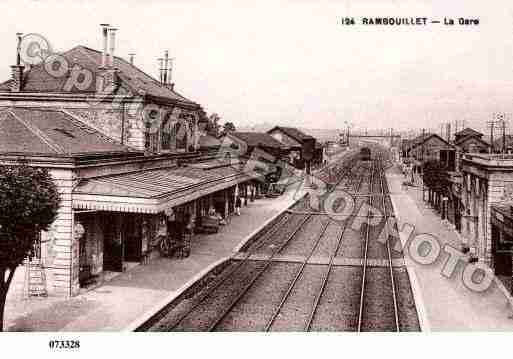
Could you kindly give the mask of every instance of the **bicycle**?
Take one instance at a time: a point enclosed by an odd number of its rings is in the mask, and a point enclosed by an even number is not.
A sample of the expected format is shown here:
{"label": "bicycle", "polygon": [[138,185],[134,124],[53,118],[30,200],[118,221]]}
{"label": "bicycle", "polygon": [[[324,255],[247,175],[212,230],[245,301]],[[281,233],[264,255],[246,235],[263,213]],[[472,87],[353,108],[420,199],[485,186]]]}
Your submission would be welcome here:
{"label": "bicycle", "polygon": [[154,245],[156,247],[158,246],[159,251],[162,256],[165,257],[171,257],[176,251],[181,250],[183,245],[176,242],[173,242],[170,235],[161,235],[163,234],[156,236],[156,241]]}

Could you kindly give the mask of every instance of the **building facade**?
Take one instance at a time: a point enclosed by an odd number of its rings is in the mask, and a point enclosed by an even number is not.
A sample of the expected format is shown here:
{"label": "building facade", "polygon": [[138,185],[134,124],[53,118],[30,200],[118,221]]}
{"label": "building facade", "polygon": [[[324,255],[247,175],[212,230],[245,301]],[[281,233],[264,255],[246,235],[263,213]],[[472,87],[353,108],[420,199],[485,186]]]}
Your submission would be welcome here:
{"label": "building facade", "polygon": [[201,231],[210,212],[226,220],[233,211],[236,197],[248,196],[261,178],[237,159],[226,160],[217,156],[217,152],[199,151],[199,129],[203,111],[200,105],[177,93],[172,84],[156,80],[129,62],[114,55],[114,36],[111,36],[111,53],[97,51],[83,46],[78,46],[66,52],[49,56],[44,63],[25,67],[18,62],[12,68],[12,79],[0,84],[0,164],[17,165],[22,158],[31,166],[47,168],[55,181],[61,197],[61,203],[56,220],[48,231],[40,234],[41,261],[46,273],[48,293],[71,297],[94,283],[100,282],[111,272],[123,271],[130,265],[150,260],[159,254],[159,239],[165,234],[177,248],[176,257],[188,256],[193,233]]}
{"label": "building facade", "polygon": [[308,160],[312,166],[321,166],[324,162],[324,147],[318,143],[314,137],[308,135],[297,129],[292,127],[277,126],[266,132],[278,141],[289,147],[289,155],[288,162],[297,168],[303,169]]}
{"label": "building facade", "polygon": [[501,207],[510,205],[513,201],[513,160],[511,156],[476,154],[467,154],[462,156],[461,168],[463,180],[462,190],[463,212],[462,229],[461,233],[466,244],[479,260],[495,269],[498,262],[503,260],[502,255],[498,251],[498,242],[493,240],[492,231],[492,207],[497,206]]}

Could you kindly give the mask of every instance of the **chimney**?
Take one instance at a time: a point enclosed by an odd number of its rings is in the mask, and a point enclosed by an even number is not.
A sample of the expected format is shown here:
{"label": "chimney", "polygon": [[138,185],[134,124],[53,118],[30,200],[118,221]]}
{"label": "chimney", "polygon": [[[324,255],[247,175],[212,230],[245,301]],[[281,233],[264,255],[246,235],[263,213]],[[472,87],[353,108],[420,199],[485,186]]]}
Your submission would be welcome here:
{"label": "chimney", "polygon": [[172,82],[172,77],[173,59],[175,58],[171,58],[170,60],[168,72],[168,78],[167,76],[168,83],[171,89],[175,85]]}
{"label": "chimney", "polygon": [[17,39],[17,47],[16,60],[16,64],[17,66],[21,66],[21,47],[22,37],[23,33],[16,33]]}
{"label": "chimney", "polygon": [[159,80],[162,85],[163,83],[163,63],[164,59],[163,58],[159,58],[158,60],[159,64]]}
{"label": "chimney", "polygon": [[167,85],[168,81],[168,67],[169,57],[168,50],[165,51],[164,60],[163,78],[163,84],[166,85]]}
{"label": "chimney", "polygon": [[108,24],[100,24],[102,33],[103,46],[102,53],[101,64],[101,68],[105,68],[107,67],[108,49],[108,29],[110,25]]}
{"label": "chimney", "polygon": [[447,142],[450,142],[451,140],[451,126],[450,122],[446,124],[447,140]]}
{"label": "chimney", "polygon": [[[104,33],[104,52],[105,56],[102,59],[102,65],[105,60],[105,66],[103,69],[104,71],[100,85],[97,89],[100,93],[108,95],[115,95],[117,90],[119,86],[119,77],[118,73],[119,71],[114,65],[115,43],[115,34],[117,30],[116,28],[108,27],[104,27],[105,32]],[[110,44],[110,51],[107,53],[108,44]],[[110,39],[107,38],[110,33]]]}
{"label": "chimney", "polygon": [[16,61],[16,65],[11,66],[12,74],[11,92],[21,92],[23,85],[23,74],[24,66],[21,65],[21,51],[22,33],[17,33],[17,46]]}
{"label": "chimney", "polygon": [[115,28],[109,28],[110,38],[110,47],[109,60],[108,67],[113,68],[114,66],[115,46],[115,36],[117,29]]}
{"label": "chimney", "polygon": [[130,53],[129,56],[129,60],[131,65],[134,65],[134,61],[135,53]]}

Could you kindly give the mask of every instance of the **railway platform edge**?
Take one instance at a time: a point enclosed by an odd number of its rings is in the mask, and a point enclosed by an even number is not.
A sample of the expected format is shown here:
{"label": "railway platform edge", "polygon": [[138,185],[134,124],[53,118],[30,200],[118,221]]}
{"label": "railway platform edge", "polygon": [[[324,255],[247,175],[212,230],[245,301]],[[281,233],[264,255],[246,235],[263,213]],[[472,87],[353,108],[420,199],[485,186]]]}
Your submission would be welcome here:
{"label": "railway platform edge", "polygon": [[[415,301],[417,313],[418,318],[421,331],[426,333],[431,331],[431,326],[428,318],[426,309],[421,289],[412,263],[410,258],[406,255],[404,258],[405,267],[407,271],[410,281],[412,293]],[[394,213],[397,219],[398,226],[401,221],[401,217],[396,202],[394,195],[390,195],[390,199],[394,210]],[[405,233],[399,230],[399,236],[401,243],[402,248],[404,248],[408,240]],[[387,173],[384,173],[388,183],[389,179]]]}

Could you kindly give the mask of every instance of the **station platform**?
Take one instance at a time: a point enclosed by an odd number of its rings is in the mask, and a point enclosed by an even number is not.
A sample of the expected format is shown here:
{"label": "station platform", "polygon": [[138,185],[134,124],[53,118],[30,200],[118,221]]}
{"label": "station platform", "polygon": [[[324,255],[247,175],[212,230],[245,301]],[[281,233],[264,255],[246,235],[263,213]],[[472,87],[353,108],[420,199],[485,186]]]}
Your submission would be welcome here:
{"label": "station platform", "polygon": [[447,244],[457,249],[461,249],[461,241],[457,232],[448,225],[442,222],[439,215],[423,201],[420,180],[416,179],[416,187],[401,187],[405,177],[395,166],[387,170],[387,178],[392,200],[398,220],[399,229],[403,228],[403,224],[409,224],[415,227],[415,233],[427,233],[437,237],[442,248],[442,258],[430,265],[420,264],[414,261],[405,254],[406,265],[416,278],[412,279],[412,284],[419,313],[425,321],[427,330],[436,331],[513,331],[513,320],[510,302],[495,280],[487,291],[479,293],[473,291],[466,287],[462,279],[462,274],[465,263],[462,259],[449,279],[442,275],[442,269],[449,255],[443,251],[443,246]]}
{"label": "station platform", "polygon": [[291,185],[283,195],[277,198],[262,198],[242,207],[240,216],[232,216],[226,226],[222,226],[218,233],[207,235],[196,235],[192,241],[191,255],[185,259],[158,258],[145,265],[136,265],[100,286],[75,297],[69,298],[48,297],[27,299],[23,297],[24,267],[18,268],[7,298],[5,313],[5,331],[38,331],[42,332],[73,331],[120,331],[152,309],[155,304],[172,295],[189,282],[193,281],[218,263],[232,256],[237,247],[262,226],[294,203],[303,193],[298,191],[298,186]]}

